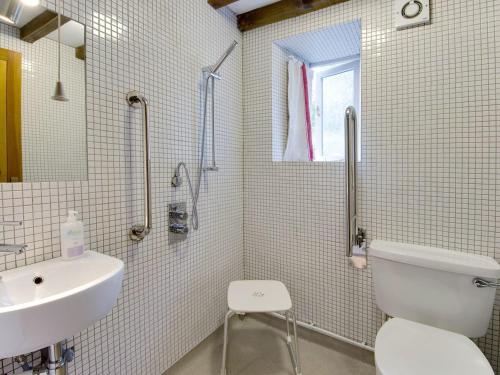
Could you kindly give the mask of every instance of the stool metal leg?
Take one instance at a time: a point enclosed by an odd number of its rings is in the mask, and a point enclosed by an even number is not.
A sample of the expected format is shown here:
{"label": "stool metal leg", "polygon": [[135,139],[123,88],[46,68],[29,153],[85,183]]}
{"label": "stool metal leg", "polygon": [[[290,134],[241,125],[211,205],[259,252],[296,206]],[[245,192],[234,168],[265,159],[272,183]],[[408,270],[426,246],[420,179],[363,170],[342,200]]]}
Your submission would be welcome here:
{"label": "stool metal leg", "polygon": [[[285,314],[287,329],[287,344],[292,363],[294,369],[295,375],[302,375],[300,363],[300,356],[298,343],[296,319],[295,315],[293,311],[289,310]],[[290,324],[294,325],[293,326],[293,336],[294,334],[293,341],[291,335],[290,328]],[[292,322],[289,321],[292,320]]]}
{"label": "stool metal leg", "polygon": [[298,340],[298,336],[296,319],[295,312],[291,310],[291,313],[293,317],[294,337],[295,348],[296,354],[296,359],[297,375],[302,375],[300,360],[300,356]]}
{"label": "stool metal leg", "polygon": [[226,314],[225,318],[224,329],[224,341],[223,346],[222,361],[220,375],[226,375],[227,350],[228,341],[228,337],[229,319],[233,316],[234,312],[230,310]]}

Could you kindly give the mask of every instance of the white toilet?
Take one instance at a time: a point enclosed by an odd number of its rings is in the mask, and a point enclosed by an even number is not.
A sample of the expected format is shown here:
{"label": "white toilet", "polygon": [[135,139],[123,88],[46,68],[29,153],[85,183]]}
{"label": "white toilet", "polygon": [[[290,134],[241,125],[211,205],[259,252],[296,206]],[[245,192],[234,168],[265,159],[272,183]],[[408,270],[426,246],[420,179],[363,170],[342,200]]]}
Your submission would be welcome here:
{"label": "white toilet", "polygon": [[494,375],[493,370],[484,355],[468,337],[481,337],[486,333],[493,309],[496,287],[487,283],[495,283],[500,276],[500,266],[495,260],[489,257],[434,248],[378,240],[374,240],[370,245],[369,253],[372,263],[376,303],[381,310],[393,318],[384,323],[377,335],[375,346],[375,360],[378,375]]}

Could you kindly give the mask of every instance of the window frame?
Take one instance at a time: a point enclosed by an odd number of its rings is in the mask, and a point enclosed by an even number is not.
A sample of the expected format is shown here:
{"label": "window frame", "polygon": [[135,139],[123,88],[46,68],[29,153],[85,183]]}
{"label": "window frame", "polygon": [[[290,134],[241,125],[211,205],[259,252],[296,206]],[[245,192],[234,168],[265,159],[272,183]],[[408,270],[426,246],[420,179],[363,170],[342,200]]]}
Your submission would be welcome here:
{"label": "window frame", "polygon": [[[325,160],[324,151],[324,115],[323,90],[323,79],[350,71],[354,71],[354,105],[358,115],[357,117],[358,123],[358,134],[360,131],[360,115],[361,111],[360,72],[360,56],[350,57],[324,63],[316,64],[312,67],[320,67],[328,65],[333,65],[332,68],[314,72],[316,85],[315,85],[314,89],[316,93],[317,105],[319,105],[319,115],[320,119],[319,123],[320,141],[320,149],[315,151],[315,161],[340,162],[344,162],[344,160]],[[360,158],[360,150],[358,149],[358,158]],[[317,157],[318,151],[320,151],[320,158]]]}

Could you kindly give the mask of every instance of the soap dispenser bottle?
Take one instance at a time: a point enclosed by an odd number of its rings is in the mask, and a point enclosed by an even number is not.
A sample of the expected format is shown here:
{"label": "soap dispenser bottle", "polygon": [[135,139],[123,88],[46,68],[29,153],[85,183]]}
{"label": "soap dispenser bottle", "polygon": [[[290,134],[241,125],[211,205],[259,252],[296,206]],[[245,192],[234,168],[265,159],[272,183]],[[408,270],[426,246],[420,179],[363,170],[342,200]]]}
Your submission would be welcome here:
{"label": "soap dispenser bottle", "polygon": [[67,221],[61,224],[61,252],[63,259],[67,259],[67,260],[82,256],[85,250],[84,239],[84,229],[83,222],[78,220],[78,212],[69,210],[68,213]]}

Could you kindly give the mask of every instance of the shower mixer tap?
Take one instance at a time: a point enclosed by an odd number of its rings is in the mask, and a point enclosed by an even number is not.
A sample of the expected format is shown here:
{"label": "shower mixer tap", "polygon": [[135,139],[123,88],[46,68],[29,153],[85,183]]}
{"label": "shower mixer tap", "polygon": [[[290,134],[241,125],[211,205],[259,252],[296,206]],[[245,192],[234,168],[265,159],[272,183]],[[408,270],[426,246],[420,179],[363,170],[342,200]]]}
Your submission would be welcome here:
{"label": "shower mixer tap", "polygon": [[170,211],[169,213],[169,217],[181,220],[187,220],[188,216],[187,212],[183,211]]}
{"label": "shower mixer tap", "polygon": [[[233,41],[230,46],[215,64],[202,68],[203,81],[202,90],[203,99],[202,100],[202,118],[201,147],[195,184],[192,184],[188,168],[184,162],[180,161],[175,170],[174,175],[171,180],[172,187],[178,187],[182,184],[182,180],[180,176],[180,168],[184,168],[188,184],[192,202],[192,210],[191,219],[193,230],[198,230],[198,217],[197,208],[203,172],[218,171],[219,169],[216,164],[216,143],[215,138],[216,134],[215,127],[215,109],[216,105],[215,98],[215,80],[221,80],[221,76],[218,74],[218,70],[236,47],[239,42]],[[211,136],[211,146],[212,152],[210,165],[208,167],[205,158],[207,131],[209,100],[209,96],[211,96],[210,104]],[[169,242],[176,242],[185,238],[180,238],[178,234],[174,236],[169,236]],[[174,233],[179,228],[173,228],[169,226],[169,230]],[[169,215],[169,219],[179,220]],[[186,232],[182,234],[186,237]]]}
{"label": "shower mixer tap", "polygon": [[169,237],[169,244],[175,243],[186,240],[189,231],[188,222],[187,224],[188,217],[187,208],[185,202],[169,204],[169,221],[168,225]]}
{"label": "shower mixer tap", "polygon": [[170,232],[177,234],[187,234],[189,230],[186,224],[170,224],[169,228]]}

